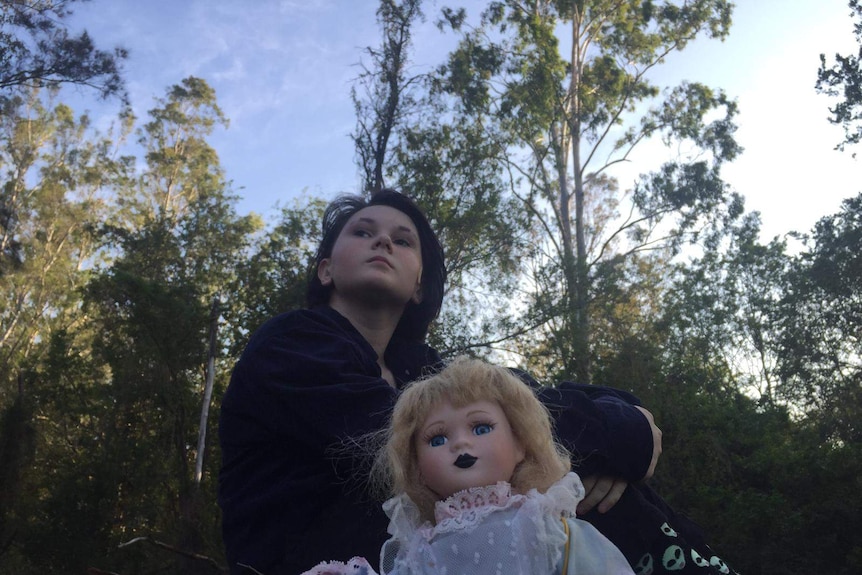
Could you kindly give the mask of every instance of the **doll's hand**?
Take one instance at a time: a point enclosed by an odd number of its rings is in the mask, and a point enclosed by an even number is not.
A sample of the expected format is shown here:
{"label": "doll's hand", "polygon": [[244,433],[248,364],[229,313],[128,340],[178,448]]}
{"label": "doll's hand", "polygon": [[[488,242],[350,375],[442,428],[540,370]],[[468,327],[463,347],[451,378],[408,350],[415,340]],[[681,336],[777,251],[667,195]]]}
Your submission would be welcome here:
{"label": "doll's hand", "polygon": [[582,515],[590,511],[597,506],[598,513],[605,513],[611,509],[619,500],[628,485],[628,482],[620,478],[609,476],[592,475],[581,479],[585,489],[585,497],[578,505],[576,511],[576,515]]}
{"label": "doll's hand", "polygon": [[649,411],[642,407],[636,406],[636,408],[643,413],[649,423],[652,432],[653,440],[653,450],[651,462],[646,474],[642,479],[648,479],[653,476],[659,457],[662,451],[662,432],[655,424],[653,416]]}

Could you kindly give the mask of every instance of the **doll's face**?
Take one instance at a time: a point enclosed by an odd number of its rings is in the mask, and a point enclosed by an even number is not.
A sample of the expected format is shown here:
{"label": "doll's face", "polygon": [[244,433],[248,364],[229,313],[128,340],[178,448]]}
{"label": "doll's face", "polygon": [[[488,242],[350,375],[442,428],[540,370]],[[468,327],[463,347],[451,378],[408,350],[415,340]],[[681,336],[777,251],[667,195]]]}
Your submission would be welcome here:
{"label": "doll's face", "polygon": [[495,484],[500,481],[510,481],[517,465],[524,459],[525,453],[521,443],[517,440],[503,411],[495,401],[478,401],[455,409],[448,401],[434,406],[418,429],[415,440],[421,481],[441,499],[468,488]]}

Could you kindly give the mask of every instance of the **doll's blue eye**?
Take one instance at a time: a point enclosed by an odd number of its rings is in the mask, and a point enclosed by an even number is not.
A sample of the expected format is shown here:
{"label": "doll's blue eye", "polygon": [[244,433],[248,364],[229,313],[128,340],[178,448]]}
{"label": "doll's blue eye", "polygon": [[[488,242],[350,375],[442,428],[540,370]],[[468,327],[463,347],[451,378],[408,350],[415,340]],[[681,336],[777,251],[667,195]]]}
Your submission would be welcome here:
{"label": "doll's blue eye", "polygon": [[490,424],[477,424],[473,429],[474,435],[483,435],[491,432],[493,428]]}
{"label": "doll's blue eye", "polygon": [[432,447],[438,447],[444,445],[446,442],[446,437],[442,435],[436,435],[429,440],[429,445]]}

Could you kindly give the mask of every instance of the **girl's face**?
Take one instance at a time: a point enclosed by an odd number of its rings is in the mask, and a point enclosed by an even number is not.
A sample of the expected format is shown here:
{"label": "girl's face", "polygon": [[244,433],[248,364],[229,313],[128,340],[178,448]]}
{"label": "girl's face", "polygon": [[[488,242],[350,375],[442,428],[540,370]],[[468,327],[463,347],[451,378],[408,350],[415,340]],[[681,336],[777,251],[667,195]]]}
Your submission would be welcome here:
{"label": "girl's face", "polygon": [[344,298],[392,302],[403,305],[412,300],[418,303],[421,299],[421,278],[422,264],[420,240],[415,226],[410,218],[402,212],[389,206],[370,206],[360,210],[350,218],[336,240],[330,257],[321,261],[318,268],[318,276],[323,286],[334,284],[333,298]]}
{"label": "girl's face", "polygon": [[497,403],[483,400],[456,409],[447,401],[434,406],[417,431],[416,442],[420,480],[440,498],[444,499],[459,491],[473,487],[492,485],[500,481],[510,481],[516,467],[525,457],[524,449],[513,433],[505,414]]}

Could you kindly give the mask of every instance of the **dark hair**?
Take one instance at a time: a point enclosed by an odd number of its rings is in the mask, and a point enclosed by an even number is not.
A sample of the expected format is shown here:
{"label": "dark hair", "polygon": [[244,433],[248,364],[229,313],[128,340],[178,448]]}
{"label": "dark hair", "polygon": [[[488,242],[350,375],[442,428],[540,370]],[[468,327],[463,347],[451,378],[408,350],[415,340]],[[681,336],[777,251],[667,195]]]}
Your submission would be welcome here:
{"label": "dark hair", "polygon": [[411,198],[393,189],[381,189],[366,197],[355,195],[342,195],[331,202],[325,210],[322,222],[322,238],[316,253],[314,264],[310,269],[306,296],[307,306],[311,308],[328,304],[333,285],[323,286],[317,274],[318,268],[322,260],[331,257],[335,242],[349,219],[360,210],[372,206],[389,206],[407,215],[416,227],[421,244],[422,270],[422,303],[409,302],[392,336],[414,341],[422,341],[426,336],[431,322],[438,316],[442,303],[446,273],[443,249],[423,212]]}

